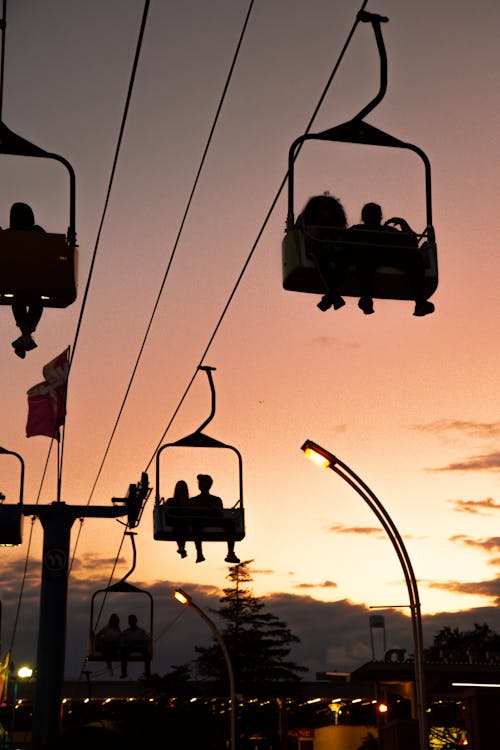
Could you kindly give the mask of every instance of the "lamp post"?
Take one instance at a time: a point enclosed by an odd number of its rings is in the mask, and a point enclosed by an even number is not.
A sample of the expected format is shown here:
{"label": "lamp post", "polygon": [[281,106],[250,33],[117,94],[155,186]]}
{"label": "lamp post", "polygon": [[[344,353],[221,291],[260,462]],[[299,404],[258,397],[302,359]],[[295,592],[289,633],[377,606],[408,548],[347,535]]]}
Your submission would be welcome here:
{"label": "lamp post", "polygon": [[215,624],[184,590],[177,588],[174,592],[174,596],[177,601],[194,609],[201,618],[206,622],[220,646],[225,660],[229,680],[230,696],[230,743],[231,750],[235,750],[236,746],[236,704],[235,689],[234,672],[230,656],[223,638]]}
{"label": "lamp post", "polygon": [[428,741],[425,717],[425,695],[423,657],[423,643],[421,613],[417,583],[407,550],[397,528],[382,504],[372,491],[355,472],[334,455],[327,450],[310,440],[306,440],[301,448],[307,457],[320,466],[331,469],[343,479],[360,495],[377,517],[387,534],[395,550],[402,568],[409,595],[411,616],[414,653],[414,666],[416,705],[416,712],[419,734],[419,744],[420,750],[428,750]]}

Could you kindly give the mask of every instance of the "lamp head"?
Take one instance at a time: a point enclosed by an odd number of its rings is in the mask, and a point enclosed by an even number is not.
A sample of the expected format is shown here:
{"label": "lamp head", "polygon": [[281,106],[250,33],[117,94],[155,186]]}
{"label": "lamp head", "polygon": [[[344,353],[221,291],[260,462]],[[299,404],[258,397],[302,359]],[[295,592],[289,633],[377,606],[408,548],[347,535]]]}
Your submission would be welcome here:
{"label": "lamp head", "polygon": [[301,446],[301,450],[305,453],[306,457],[318,465],[322,467],[328,468],[335,464],[336,460],[335,456],[328,451],[317,444],[310,440],[306,440],[304,444]]}
{"label": "lamp head", "polygon": [[23,666],[18,669],[17,675],[19,678],[24,679],[31,678],[33,674],[33,670],[31,667],[27,666]]}
{"label": "lamp head", "polygon": [[174,598],[181,603],[181,604],[186,605],[190,604],[192,600],[190,596],[185,592],[181,589],[176,589],[174,592]]}

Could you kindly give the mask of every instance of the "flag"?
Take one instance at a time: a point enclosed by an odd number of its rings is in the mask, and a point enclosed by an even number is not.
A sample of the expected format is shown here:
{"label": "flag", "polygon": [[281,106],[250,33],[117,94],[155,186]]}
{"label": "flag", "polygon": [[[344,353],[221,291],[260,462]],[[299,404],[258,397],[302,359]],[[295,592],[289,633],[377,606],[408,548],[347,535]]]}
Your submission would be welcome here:
{"label": "flag", "polygon": [[7,651],[4,657],[0,662],[0,706],[6,706],[7,696],[8,681],[10,670],[10,653],[11,652]]}
{"label": "flag", "polygon": [[67,383],[69,368],[69,346],[65,351],[46,364],[43,369],[44,381],[37,384],[28,390],[28,416],[26,428],[26,436],[44,435],[53,438],[59,439],[59,427],[64,424],[66,413],[66,401]]}

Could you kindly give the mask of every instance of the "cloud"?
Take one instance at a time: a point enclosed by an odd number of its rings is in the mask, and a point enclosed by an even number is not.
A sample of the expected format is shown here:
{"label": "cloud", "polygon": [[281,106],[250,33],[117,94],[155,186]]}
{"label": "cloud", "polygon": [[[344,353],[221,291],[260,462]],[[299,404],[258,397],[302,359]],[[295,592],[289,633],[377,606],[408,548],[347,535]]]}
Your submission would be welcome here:
{"label": "cloud", "polygon": [[302,589],[328,588],[337,588],[338,584],[332,581],[327,580],[321,583],[303,583],[295,584],[293,588]]}
{"label": "cloud", "polygon": [[500,433],[500,422],[481,422],[443,419],[427,423],[410,425],[410,429],[441,435],[453,432],[463,433],[471,437],[488,438],[497,437]]}
{"label": "cloud", "polygon": [[[282,620],[301,640],[292,648],[291,659],[307,668],[304,679],[314,679],[317,671],[352,671],[372,658],[369,619],[371,612],[367,606],[346,600],[324,602],[307,593],[276,593],[260,598],[266,609]],[[175,581],[139,582],[134,579],[134,584],[149,591],[155,601],[155,642],[153,670],[161,675],[170,672],[173,666],[189,663],[196,657],[195,646],[208,646],[213,640],[205,623],[188,607],[183,607],[173,599],[173,590],[184,583]],[[107,678],[99,663],[84,663],[89,627],[91,597],[100,586],[71,577],[69,586],[66,673],[66,679],[77,679],[82,668],[91,669],[91,680]],[[13,653],[15,662],[35,663],[38,623],[38,606],[40,590],[40,565],[33,565],[27,579]],[[500,608],[495,605],[458,612],[444,612],[431,616],[423,616],[424,643],[430,645],[435,634],[444,626],[471,629],[475,622],[485,622],[494,630],[500,633]],[[9,647],[18,598],[18,586],[23,566],[22,561],[0,569],[3,610],[3,641]],[[384,611],[387,648],[403,648],[413,654],[410,620],[405,612],[390,609]],[[137,612],[141,624],[147,621],[147,603],[141,611],[137,602],[145,597],[135,594],[116,594],[106,604],[101,621],[105,623],[111,611],[116,611],[124,622],[129,612]],[[472,593],[500,600],[500,578],[489,581],[460,584],[455,582],[433,583],[434,587],[461,593]],[[218,623],[216,610],[223,592],[215,586],[190,584],[188,594]],[[383,639],[374,637],[374,658],[383,658]],[[130,664],[132,678],[141,674],[142,664]],[[316,588],[334,588],[334,582],[326,580]],[[15,587],[10,583],[13,577],[18,580]]]}
{"label": "cloud", "polygon": [[375,536],[379,538],[385,538],[385,534],[381,528],[377,527],[353,526],[351,527],[340,524],[334,524],[328,527],[328,531],[337,533],[348,534],[355,534],[362,535]]}
{"label": "cloud", "polygon": [[277,572],[276,571],[269,569],[253,569],[252,567],[252,575],[273,575]]}
{"label": "cloud", "polygon": [[463,461],[451,463],[446,467],[428,468],[427,471],[477,471],[481,470],[496,471],[500,471],[500,450],[489,454],[485,454],[471,457]]}
{"label": "cloud", "polygon": [[457,512],[466,513],[477,515],[492,515],[487,511],[493,511],[500,510],[500,504],[495,502],[491,497],[485,498],[487,499],[477,501],[471,500],[468,501],[459,499],[453,500],[448,500],[449,503],[453,504],[453,510]]}
{"label": "cloud", "polygon": [[313,343],[326,347],[331,348],[331,347],[349,349],[359,348],[360,344],[356,342],[339,339],[334,337],[321,335],[322,336],[317,336],[312,339]]}
{"label": "cloud", "polygon": [[440,582],[428,582],[429,588],[444,590],[448,592],[469,595],[482,596],[495,599],[496,605],[500,604],[500,577],[486,581],[472,582],[460,582],[456,581]]}
{"label": "cloud", "polygon": [[459,542],[467,546],[478,547],[487,552],[495,552],[500,550],[500,537],[490,537],[482,539],[476,539],[463,535],[455,535],[449,538],[451,542]]}

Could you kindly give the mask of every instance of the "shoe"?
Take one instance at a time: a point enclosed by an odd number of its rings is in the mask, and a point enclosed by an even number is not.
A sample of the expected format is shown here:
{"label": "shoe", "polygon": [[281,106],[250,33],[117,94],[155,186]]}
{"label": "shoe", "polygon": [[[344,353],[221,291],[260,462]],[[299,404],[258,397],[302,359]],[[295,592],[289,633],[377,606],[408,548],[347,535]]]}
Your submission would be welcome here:
{"label": "shoe", "polygon": [[326,311],[333,306],[334,310],[339,309],[346,304],[344,300],[339,294],[334,294],[332,295],[324,295],[320,301],[317,305],[318,309],[322,311]]}
{"label": "shoe", "polygon": [[325,297],[324,295],[318,304],[317,302],[317,307],[322,311],[326,311],[331,307],[333,303],[327,295],[325,295]]}
{"label": "shoe", "polygon": [[20,336],[22,343],[23,348],[27,351],[30,351],[38,347],[37,346],[37,345],[30,333],[23,333],[21,337]]}
{"label": "shoe", "polygon": [[26,353],[25,349],[21,346],[14,346],[13,342],[14,350],[15,354],[22,359],[24,359],[26,355]]}
{"label": "shoe", "polygon": [[196,559],[196,563],[199,563],[205,561],[205,557],[201,554],[198,554]]}
{"label": "shoe", "polygon": [[24,359],[26,355],[26,350],[23,341],[23,337],[21,336],[11,343],[11,345],[14,349],[15,354],[20,358]]}
{"label": "shoe", "polygon": [[240,563],[240,559],[236,556],[234,552],[232,553],[228,553],[228,554],[225,559],[225,562],[232,563]]}
{"label": "shoe", "polygon": [[188,557],[187,556],[187,551],[184,549],[178,549],[177,552],[181,557],[182,558]]}
{"label": "shoe", "polygon": [[333,295],[333,304],[334,310],[338,310],[346,304],[344,299],[339,295]]}
{"label": "shoe", "polygon": [[413,315],[420,317],[433,313],[436,307],[431,302],[427,301],[421,302],[416,302],[414,311]]}
{"label": "shoe", "polygon": [[120,675],[120,679],[124,679],[128,677],[128,674],[127,673],[123,673],[121,674]]}
{"label": "shoe", "polygon": [[362,310],[365,315],[373,314],[374,312],[373,301],[372,297],[364,296],[360,298],[358,303],[358,307]]}

